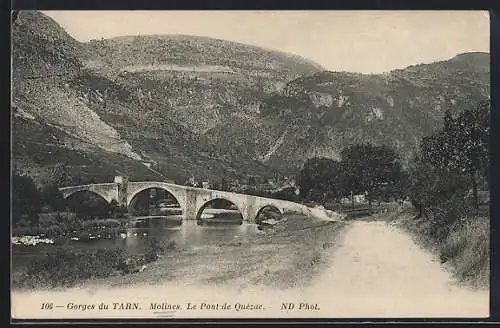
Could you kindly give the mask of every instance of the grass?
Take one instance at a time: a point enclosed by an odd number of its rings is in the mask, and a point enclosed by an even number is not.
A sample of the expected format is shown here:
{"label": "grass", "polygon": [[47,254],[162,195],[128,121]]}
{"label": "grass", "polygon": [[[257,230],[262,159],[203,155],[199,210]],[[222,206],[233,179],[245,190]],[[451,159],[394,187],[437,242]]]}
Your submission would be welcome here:
{"label": "grass", "polygon": [[459,282],[474,288],[488,288],[489,284],[490,260],[490,223],[488,217],[477,216],[463,217],[456,221],[449,229],[446,233],[435,233],[439,230],[435,223],[425,217],[417,218],[413,215],[407,215],[400,222],[402,227],[413,235],[416,239],[418,243],[437,254],[441,262],[447,266],[453,275]]}
{"label": "grass", "polygon": [[159,258],[159,254],[163,254],[166,250],[171,251],[176,249],[175,243],[171,243],[164,248],[153,241],[144,254],[131,256],[122,248],[74,250],[63,247],[59,247],[53,252],[48,253],[43,257],[30,263],[24,271],[13,274],[12,281],[12,287],[16,289],[37,289],[65,287],[72,287],[92,280],[106,278],[112,276],[136,273],[142,271],[148,263],[154,262]]}
{"label": "grass", "polygon": [[122,228],[126,221],[114,219],[98,219],[84,220],[77,217],[75,213],[65,212],[56,212],[52,213],[48,213],[40,214],[39,222],[35,225],[26,223],[17,225],[12,228],[12,236],[35,235],[42,235],[49,238],[62,237],[68,235],[74,235],[83,238],[91,233],[99,233],[105,235],[110,235]]}
{"label": "grass", "polygon": [[118,271],[120,267],[126,260],[125,253],[120,249],[105,249],[78,251],[67,249],[63,247],[59,247],[55,252],[46,254],[46,256],[29,264],[26,271],[13,276],[12,283],[12,288],[24,289],[70,287],[83,280],[93,279],[107,277]]}
{"label": "grass", "polygon": [[490,223],[488,218],[480,217],[474,217],[463,220],[465,221],[452,228],[441,248],[440,256],[442,261],[449,262],[453,268],[457,277],[461,280],[477,287],[485,287],[489,284],[490,261]]}

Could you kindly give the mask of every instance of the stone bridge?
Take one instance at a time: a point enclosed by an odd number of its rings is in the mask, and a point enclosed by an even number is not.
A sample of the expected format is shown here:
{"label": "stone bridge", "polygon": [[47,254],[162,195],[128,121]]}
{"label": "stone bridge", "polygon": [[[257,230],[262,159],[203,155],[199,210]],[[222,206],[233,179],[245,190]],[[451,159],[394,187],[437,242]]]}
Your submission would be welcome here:
{"label": "stone bridge", "polygon": [[183,215],[185,219],[198,219],[203,211],[208,202],[217,199],[223,199],[232,202],[239,210],[245,221],[254,222],[262,209],[269,206],[277,210],[282,214],[287,211],[292,212],[297,212],[306,215],[311,215],[311,210],[306,206],[294,202],[229,192],[184,186],[171,183],[161,182],[146,181],[144,182],[121,182],[94,184],[64,187],[59,188],[65,199],[79,192],[92,192],[102,197],[109,203],[114,200],[120,205],[130,208],[135,197],[142,191],[147,189],[156,188],[165,190],[173,196],[180,205]]}

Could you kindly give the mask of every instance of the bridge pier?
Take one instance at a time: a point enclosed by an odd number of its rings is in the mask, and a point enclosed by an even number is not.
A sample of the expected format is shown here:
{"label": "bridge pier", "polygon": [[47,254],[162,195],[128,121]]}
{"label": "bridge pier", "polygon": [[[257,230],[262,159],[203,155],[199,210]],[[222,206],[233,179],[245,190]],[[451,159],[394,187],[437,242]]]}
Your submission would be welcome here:
{"label": "bridge pier", "polygon": [[242,210],[243,220],[250,223],[253,223],[255,219],[257,209],[256,208],[256,202],[254,198],[248,198],[245,203],[246,203],[246,206],[243,206]]}
{"label": "bridge pier", "polygon": [[184,207],[181,203],[181,207],[183,207],[183,214],[184,219],[189,220],[196,220],[197,213],[198,209],[198,203],[197,199],[198,195],[196,190],[185,190],[185,202]]}
{"label": "bridge pier", "polygon": [[118,205],[128,207],[128,178],[119,176],[118,176],[116,177],[115,178],[115,183],[117,183],[117,199]]}

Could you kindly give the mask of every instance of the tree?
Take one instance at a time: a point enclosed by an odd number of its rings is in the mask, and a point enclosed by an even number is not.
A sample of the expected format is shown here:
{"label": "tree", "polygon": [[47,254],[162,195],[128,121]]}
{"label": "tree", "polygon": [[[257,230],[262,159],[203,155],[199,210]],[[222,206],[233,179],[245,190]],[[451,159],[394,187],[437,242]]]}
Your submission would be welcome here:
{"label": "tree", "polygon": [[408,195],[412,204],[416,207],[419,212],[420,217],[423,213],[423,209],[443,204],[458,194],[465,194],[465,190],[466,182],[464,176],[446,168],[438,167],[421,157],[417,156],[413,161],[409,168],[407,190]]}
{"label": "tree", "polygon": [[478,201],[478,175],[482,174],[487,177],[489,168],[490,128],[490,103],[487,101],[479,104],[478,108],[471,110],[466,110],[459,116],[458,121],[459,131],[457,141],[461,156],[457,156],[458,163],[455,164],[461,171],[469,176],[472,185],[474,201],[474,208],[477,210],[479,206]]}
{"label": "tree", "polygon": [[128,212],[128,210],[126,206],[120,206],[116,200],[114,198],[109,205],[109,215],[115,218],[120,218],[124,217],[124,214]]}
{"label": "tree", "polygon": [[289,187],[280,190],[274,193],[272,193],[271,197],[277,199],[292,201],[293,201],[297,200],[297,196],[295,192],[296,189],[293,187]]}
{"label": "tree", "polygon": [[459,163],[460,151],[458,143],[458,137],[460,133],[458,122],[453,117],[448,109],[444,115],[444,123],[441,129],[433,135],[425,137],[422,140],[421,153],[422,159],[427,161],[435,167],[445,169],[455,169],[457,164]]}
{"label": "tree", "polygon": [[41,199],[40,194],[33,180],[29,176],[15,174],[12,180],[12,215],[13,223],[16,224],[25,219],[32,223],[37,222],[41,204]]}
{"label": "tree", "polygon": [[470,209],[465,200],[472,186],[474,204],[473,208],[477,211],[478,207],[478,181],[480,177],[487,179],[489,167],[489,138],[490,114],[489,101],[484,101],[475,109],[466,110],[455,118],[448,112],[445,113],[443,127],[433,135],[423,138],[419,152],[409,169],[409,178],[408,191],[410,199],[422,215],[424,209],[436,210],[441,214],[432,220],[438,224],[434,229],[446,229],[458,218],[464,215]]}
{"label": "tree", "polygon": [[221,179],[220,186],[220,190],[224,191],[228,191],[229,189],[229,184],[227,180],[223,177]]}
{"label": "tree", "polygon": [[342,171],[341,164],[337,161],[327,158],[311,158],[305,162],[302,169],[296,178],[297,184],[300,188],[300,196],[304,199],[311,199],[324,201],[328,198],[335,198],[340,196],[343,190],[341,190]]}
{"label": "tree", "polygon": [[470,181],[472,187],[474,199],[474,208],[478,209],[478,175],[488,176],[489,164],[489,146],[490,112],[489,101],[479,103],[478,108],[471,110],[466,110],[454,119],[448,111],[445,114],[443,127],[436,134],[423,138],[420,154],[423,161],[426,161],[436,169],[450,173],[466,175]]}
{"label": "tree", "polygon": [[[353,145],[346,148],[341,152],[342,162],[342,171],[344,175],[342,180],[344,185],[343,189],[354,194],[361,194],[366,193],[370,196],[378,194],[383,190],[396,190],[401,182],[403,174],[402,166],[399,158],[396,152],[388,146],[378,146],[367,143]],[[371,206],[372,197],[368,197],[369,201]]]}
{"label": "tree", "polygon": [[56,185],[51,183],[44,186],[41,191],[41,198],[44,204],[48,205],[54,211],[63,211],[66,207],[66,201]]}
{"label": "tree", "polygon": [[[68,200],[68,206],[78,217],[86,219],[90,219],[98,217],[104,218],[108,216],[110,211],[109,203],[105,199],[98,195],[91,192],[87,192],[83,191],[72,195]],[[148,201],[147,193],[145,197]]]}
{"label": "tree", "polygon": [[60,187],[71,185],[73,181],[72,180],[68,167],[64,164],[63,163],[59,163],[52,169],[51,174],[50,180],[52,181],[55,186]]}
{"label": "tree", "polygon": [[248,185],[255,186],[257,183],[256,177],[254,176],[249,176],[248,179]]}

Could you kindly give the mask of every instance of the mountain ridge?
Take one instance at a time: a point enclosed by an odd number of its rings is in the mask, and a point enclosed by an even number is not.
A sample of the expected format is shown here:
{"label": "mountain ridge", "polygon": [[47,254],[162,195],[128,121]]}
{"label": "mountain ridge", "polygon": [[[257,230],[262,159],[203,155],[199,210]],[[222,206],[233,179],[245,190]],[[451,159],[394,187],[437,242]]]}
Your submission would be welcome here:
{"label": "mountain ridge", "polygon": [[[240,156],[234,159],[224,154],[217,154],[217,149],[203,138],[170,117],[164,115],[166,104],[160,101],[155,105],[137,94],[141,89],[129,78],[120,76],[120,72],[111,70],[103,74],[89,65],[88,61],[96,58],[95,53],[71,37],[52,19],[36,11],[21,11],[13,29],[13,84],[12,119],[15,127],[24,126],[21,130],[37,129],[31,122],[37,121],[44,126],[45,131],[57,139],[62,133],[66,142],[57,146],[65,155],[58,160],[73,166],[72,154],[77,152],[98,153],[128,167],[120,156],[124,155],[139,165],[128,173],[132,179],[150,178],[144,171],[156,170],[180,183],[187,177],[193,175],[203,179],[215,180],[221,177],[243,177],[247,175],[260,175],[273,174],[273,169],[253,160]],[[33,147],[27,133],[16,135],[16,146],[13,151],[14,159],[19,163],[28,163],[37,170],[52,163],[51,152],[41,153],[42,147]],[[77,161],[80,167],[90,167],[93,163],[85,159],[83,166]],[[113,178],[109,171],[106,176],[98,178],[105,181]],[[34,171],[27,167],[23,167],[21,171]],[[40,136],[49,146],[53,143]],[[19,147],[30,150],[20,152]],[[101,87],[107,85],[108,89]]]}
{"label": "mountain ridge", "polygon": [[[112,170],[128,171],[132,179],[160,178],[154,173],[145,173],[151,169],[182,183],[190,175],[214,181],[223,177],[243,180],[249,176],[271,177],[280,174],[295,174],[305,160],[313,156],[338,157],[340,150],[350,143],[367,141],[392,145],[406,159],[422,136],[431,132],[440,124],[446,106],[456,113],[489,95],[489,54],[460,54],[446,61],[416,65],[382,74],[343,73],[326,71],[312,61],[293,55],[225,40],[193,36],[128,36],[78,43],[53,20],[38,12],[21,11],[13,31],[13,120],[25,131],[38,128],[26,122],[37,120],[48,129],[47,133],[69,140],[58,161],[72,163],[72,153],[97,154],[114,162],[100,179],[112,180]],[[17,133],[17,142],[31,151],[14,151],[14,159],[30,165],[43,167],[54,160],[29,143],[26,136]],[[85,159],[84,170],[96,172],[91,160]],[[96,148],[84,145],[90,140]]]}
{"label": "mountain ridge", "polygon": [[[290,161],[294,152],[299,160],[288,168],[293,172],[297,170],[304,161],[312,156],[324,156],[338,158],[341,148],[356,142],[371,142],[388,144],[397,149],[407,162],[411,156],[411,149],[415,148],[422,136],[432,133],[441,124],[445,109],[449,109],[455,114],[468,107],[477,105],[479,101],[489,97],[489,55],[485,53],[464,53],[445,61],[415,65],[381,74],[349,73],[325,71],[290,81],[283,89],[282,93],[263,100],[260,109],[261,122],[251,121],[256,127],[246,127],[253,132],[245,132],[245,123],[233,121],[226,124],[226,129],[231,132],[230,125],[240,126],[240,131],[233,132],[237,135],[246,134],[249,139],[258,126],[272,124],[282,132],[292,125],[298,138],[291,138],[287,141],[293,144],[289,150],[284,150],[281,157],[277,150],[275,162]],[[249,150],[257,154],[267,150],[262,148],[266,143],[270,149],[281,133],[278,132],[271,136],[253,137],[255,150],[249,144]],[[208,133],[227,142],[226,147],[230,146],[231,135],[222,137],[218,131],[213,130]]]}
{"label": "mountain ridge", "polygon": [[99,41],[110,40],[132,40],[137,37],[144,38],[149,38],[153,39],[158,38],[176,38],[180,39],[184,38],[189,39],[198,39],[213,40],[219,42],[225,43],[230,43],[241,46],[266,51],[266,52],[279,54],[283,56],[288,57],[302,61],[316,67],[319,70],[326,70],[324,66],[298,54],[285,52],[275,49],[267,47],[260,46],[253,44],[248,44],[241,42],[237,41],[206,36],[201,35],[185,34],[142,34],[137,36],[133,35],[125,35],[108,38],[96,39],[92,39],[88,41],[82,42],[82,44],[88,44],[92,42]]}

